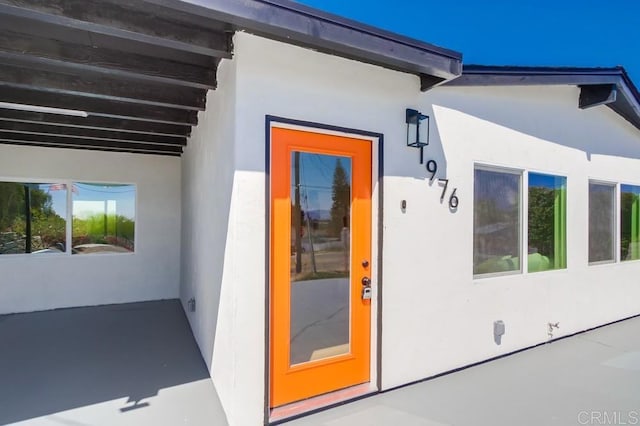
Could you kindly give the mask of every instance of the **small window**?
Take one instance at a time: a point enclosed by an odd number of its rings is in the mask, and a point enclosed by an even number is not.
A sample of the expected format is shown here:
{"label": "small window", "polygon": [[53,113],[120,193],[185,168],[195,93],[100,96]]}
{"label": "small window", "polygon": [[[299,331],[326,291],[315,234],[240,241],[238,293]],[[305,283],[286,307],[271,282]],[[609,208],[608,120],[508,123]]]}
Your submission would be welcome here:
{"label": "small window", "polygon": [[541,271],[566,268],[566,178],[555,176],[533,173],[529,173],[528,204],[528,272],[537,272]]}
{"label": "small window", "polygon": [[520,173],[490,170],[475,168],[474,185],[474,250],[473,267],[474,275],[520,271],[521,242],[521,220],[520,205],[521,177]]}
{"label": "small window", "polygon": [[40,183],[0,182],[0,255],[26,253],[43,254],[64,253],[66,249],[65,243],[66,237],[67,192],[66,185],[55,183]]}
{"label": "small window", "polygon": [[135,230],[135,204],[136,190],[135,185],[83,183],[74,183],[72,188],[73,200],[73,210],[72,233],[73,239],[72,254],[82,254],[125,253],[134,252]]}
{"label": "small window", "polygon": [[615,185],[590,182],[589,185],[589,263],[608,262],[615,262],[615,230],[616,226],[615,219]]}
{"label": "small window", "polygon": [[625,185],[621,185],[620,192],[620,259],[623,261],[640,259],[640,186]]}

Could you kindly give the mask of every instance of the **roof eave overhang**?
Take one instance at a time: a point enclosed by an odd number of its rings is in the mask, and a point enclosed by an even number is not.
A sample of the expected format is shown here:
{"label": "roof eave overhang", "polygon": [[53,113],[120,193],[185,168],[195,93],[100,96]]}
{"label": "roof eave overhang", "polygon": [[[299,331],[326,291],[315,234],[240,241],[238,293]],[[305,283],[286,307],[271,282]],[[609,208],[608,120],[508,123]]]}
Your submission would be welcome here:
{"label": "roof eave overhang", "polygon": [[421,90],[426,90],[458,76],[462,71],[460,54],[332,15],[285,0],[0,0],[0,144],[115,151],[180,156],[199,114],[206,108],[207,91],[217,87],[217,69],[221,61],[233,57],[233,33],[242,31],[331,54],[417,75]]}
{"label": "roof eave overhang", "polygon": [[[454,87],[511,86],[571,85],[580,87],[582,90],[578,106],[583,109],[599,105],[606,105],[640,130],[640,95],[623,67],[607,68],[563,68],[541,67],[504,67],[480,66],[472,65],[464,67],[462,75],[454,80],[444,83],[444,85]],[[600,90],[599,98],[592,101],[585,101],[587,91]],[[608,87],[611,93],[601,92]]]}
{"label": "roof eave overhang", "polygon": [[261,36],[339,56],[399,71],[421,76],[421,90],[425,90],[460,76],[462,72],[462,55],[456,52],[316,10],[300,4],[285,0],[146,0],[150,2],[180,11],[197,14],[228,23],[231,30],[241,30]]}

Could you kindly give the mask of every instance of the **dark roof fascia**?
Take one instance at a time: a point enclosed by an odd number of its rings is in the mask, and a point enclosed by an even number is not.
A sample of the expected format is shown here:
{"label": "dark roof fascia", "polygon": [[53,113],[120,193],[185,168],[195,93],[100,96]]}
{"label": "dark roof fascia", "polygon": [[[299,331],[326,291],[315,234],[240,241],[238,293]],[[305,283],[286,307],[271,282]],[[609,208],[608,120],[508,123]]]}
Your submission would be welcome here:
{"label": "dark roof fascia", "polygon": [[623,96],[618,96],[619,101],[607,105],[640,129],[640,93],[628,75],[625,69],[621,67],[622,78],[623,84],[618,84],[618,92]]}
{"label": "dark roof fascia", "polygon": [[144,0],[149,3],[205,17],[226,23],[231,31],[241,30],[261,36],[372,64],[399,71],[420,75],[427,75],[437,77],[436,81],[445,81],[458,77],[462,71],[462,54],[331,14],[288,0]]}
{"label": "dark roof fascia", "polygon": [[608,85],[615,85],[617,90],[616,100],[606,105],[623,117],[640,130],[640,94],[623,67],[598,68],[568,67],[533,67],[465,65],[461,76],[454,80],[446,82],[443,86],[459,87],[488,86],[525,86],[548,85],[573,85],[577,86]]}

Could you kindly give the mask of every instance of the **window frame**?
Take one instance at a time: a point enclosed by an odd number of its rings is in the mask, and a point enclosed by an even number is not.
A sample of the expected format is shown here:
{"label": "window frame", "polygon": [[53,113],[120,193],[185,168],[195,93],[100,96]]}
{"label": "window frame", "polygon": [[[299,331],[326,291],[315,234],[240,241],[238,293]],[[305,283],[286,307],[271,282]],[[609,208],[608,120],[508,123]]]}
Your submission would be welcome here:
{"label": "window frame", "polygon": [[[474,162],[473,167],[473,181],[472,190],[474,194],[472,220],[475,221],[475,190],[476,184],[475,171],[478,170],[519,175],[520,179],[519,209],[520,231],[519,235],[520,265],[519,270],[479,274],[472,273],[473,281],[482,280],[487,278],[491,278],[515,275],[522,275],[552,273],[565,273],[569,268],[569,227],[567,226],[565,230],[566,267],[562,268],[558,268],[541,271],[528,272],[528,255],[529,229],[528,225],[529,203],[529,173],[564,178],[566,190],[566,201],[565,220],[567,220],[569,215],[569,176],[563,173],[543,170],[512,167],[491,164],[480,162]],[[472,238],[475,239],[475,225],[472,223]],[[472,259],[475,254],[475,245],[472,240]],[[472,261],[472,270],[473,272],[474,266]]]}
{"label": "window frame", "polygon": [[93,257],[95,256],[81,256],[73,255],[72,251],[73,229],[73,196],[72,189],[74,183],[80,183],[110,185],[129,185],[135,187],[134,200],[135,217],[134,226],[134,251],[123,253],[116,252],[102,253],[99,256],[120,256],[135,255],[138,251],[138,238],[139,207],[138,184],[130,181],[80,179],[40,178],[24,178],[13,176],[0,176],[0,182],[15,183],[62,184],[66,186],[65,246],[65,252],[48,254],[47,256],[32,256],[34,253],[13,253],[0,255],[0,260],[5,259],[25,258],[30,257],[36,258],[67,257],[80,258]]}

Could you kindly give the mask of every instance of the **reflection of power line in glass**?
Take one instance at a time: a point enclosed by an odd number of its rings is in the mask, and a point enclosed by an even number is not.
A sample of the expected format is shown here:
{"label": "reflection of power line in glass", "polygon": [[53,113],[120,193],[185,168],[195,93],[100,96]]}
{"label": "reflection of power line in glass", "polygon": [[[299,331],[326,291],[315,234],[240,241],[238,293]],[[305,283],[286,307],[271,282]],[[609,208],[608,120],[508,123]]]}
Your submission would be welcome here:
{"label": "reflection of power line in glass", "polygon": [[[114,190],[108,190],[92,189],[95,187],[82,184],[77,184],[80,188],[86,191],[91,192],[114,194],[131,193],[135,192],[135,188],[131,189],[127,189],[118,191]],[[123,188],[122,186],[118,186],[117,188]],[[102,186],[103,188],[109,186]],[[130,187],[125,187],[128,188]]]}
{"label": "reflection of power line in glass", "polygon": [[326,170],[330,169],[334,169],[333,168],[332,166],[327,166],[325,165],[323,160],[320,155],[312,155],[309,159],[315,160],[316,164],[318,164],[319,165],[315,167],[320,173],[326,182],[331,180],[327,174],[326,175]]}
{"label": "reflection of power line in glass", "polygon": [[88,191],[92,192],[105,193],[112,194],[131,193],[135,192],[135,189],[131,189],[133,190],[119,191],[109,191],[91,190]]}
{"label": "reflection of power line in glass", "polygon": [[[331,190],[332,188],[327,186],[323,186],[311,185],[300,184],[299,187],[301,188],[318,189]],[[295,185],[291,185],[292,188],[295,188]]]}
{"label": "reflection of power line in glass", "polygon": [[[305,188],[303,199],[304,199],[306,215],[305,216],[307,231],[307,235],[309,243],[311,260],[313,273],[317,275],[317,269],[315,255],[315,250],[313,236],[313,229],[310,218],[309,213],[308,192]],[[301,181],[302,183],[299,187],[309,188],[303,183],[306,181],[305,166],[304,168],[305,160],[304,162],[306,156],[303,156],[300,166]]]}
{"label": "reflection of power line in glass", "polygon": [[339,235],[343,227],[349,227],[350,207],[351,202],[350,189],[350,180],[347,175],[345,168],[343,167],[341,159],[337,159],[332,182],[332,196],[331,217],[331,228],[334,234],[335,235]]}

